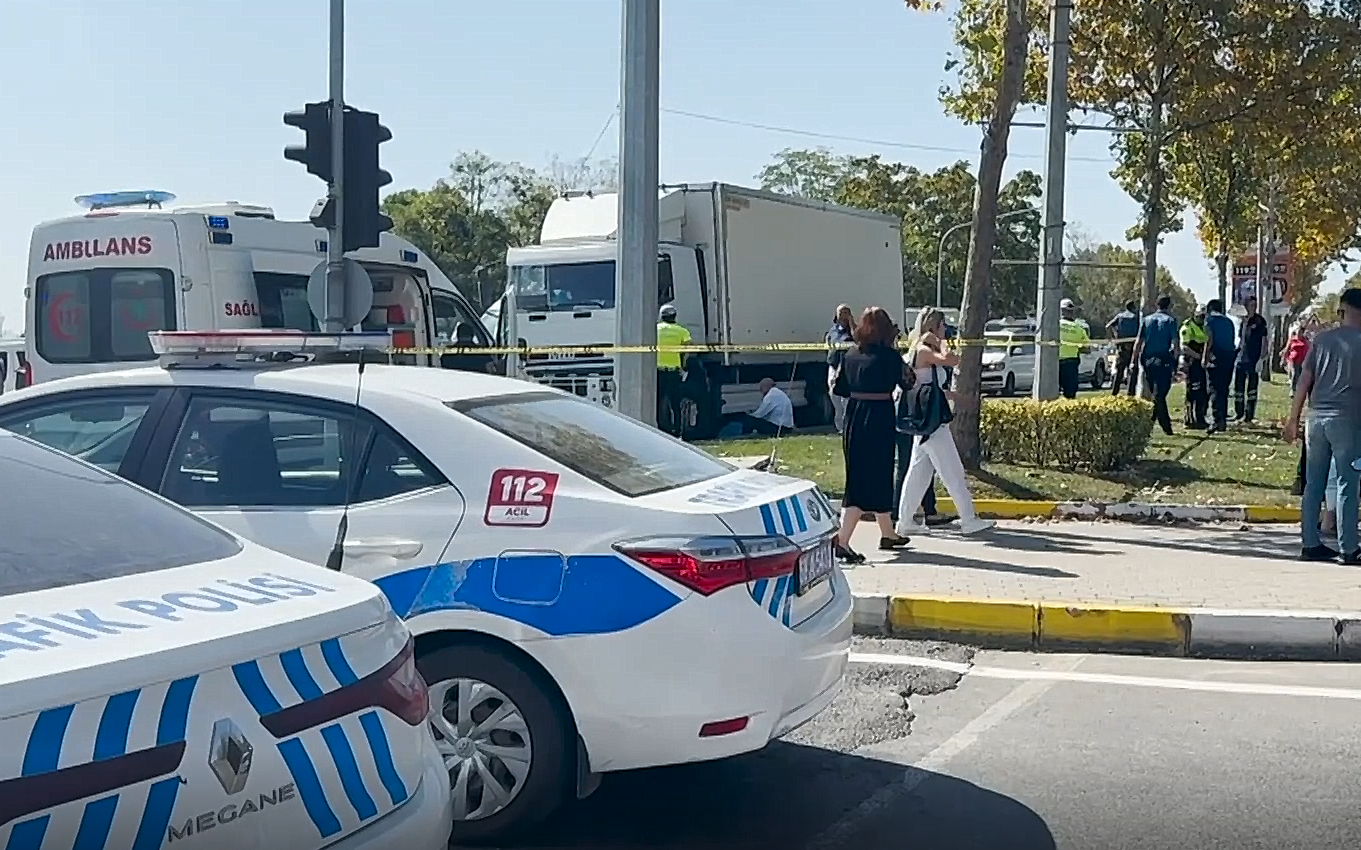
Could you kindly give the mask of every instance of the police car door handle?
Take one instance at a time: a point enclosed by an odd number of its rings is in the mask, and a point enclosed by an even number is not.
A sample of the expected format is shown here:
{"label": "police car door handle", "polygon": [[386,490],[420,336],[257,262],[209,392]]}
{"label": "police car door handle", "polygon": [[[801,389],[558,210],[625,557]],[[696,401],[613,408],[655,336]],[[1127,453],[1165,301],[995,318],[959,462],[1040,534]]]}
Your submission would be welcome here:
{"label": "police car door handle", "polygon": [[423,544],[418,541],[393,538],[373,538],[371,539],[346,540],[344,544],[344,552],[347,557],[360,557],[377,555],[390,557],[400,560],[406,560],[414,558],[423,550]]}

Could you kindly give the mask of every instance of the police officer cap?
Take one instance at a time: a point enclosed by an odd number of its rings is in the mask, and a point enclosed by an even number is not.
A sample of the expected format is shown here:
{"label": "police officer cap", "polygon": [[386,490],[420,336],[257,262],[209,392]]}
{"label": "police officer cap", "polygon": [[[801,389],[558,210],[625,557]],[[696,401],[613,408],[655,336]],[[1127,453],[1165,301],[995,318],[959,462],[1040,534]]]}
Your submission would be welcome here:
{"label": "police officer cap", "polygon": [[677,314],[676,308],[670,304],[662,306],[659,311],[659,318],[662,320],[673,320],[676,318]]}
{"label": "police officer cap", "polygon": [[1071,299],[1065,298],[1060,301],[1060,309],[1075,309],[1075,304]]}

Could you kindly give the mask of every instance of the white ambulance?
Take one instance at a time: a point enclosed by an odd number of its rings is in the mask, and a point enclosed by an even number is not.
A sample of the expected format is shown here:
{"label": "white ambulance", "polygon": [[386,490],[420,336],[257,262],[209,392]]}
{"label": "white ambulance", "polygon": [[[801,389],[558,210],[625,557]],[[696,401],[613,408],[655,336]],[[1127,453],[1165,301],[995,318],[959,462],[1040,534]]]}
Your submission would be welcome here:
{"label": "white ambulance", "polygon": [[[327,233],[306,221],[280,221],[269,207],[230,202],[195,206],[164,207],[176,197],[165,191],[136,191],[84,195],[75,200],[87,213],[37,225],[32,235],[26,288],[27,352],[34,383],[79,374],[123,368],[155,359],[146,334],[152,330],[317,329],[307,299],[308,276],[327,253]],[[478,346],[493,344],[474,309],[433,262],[411,243],[391,233],[383,233],[380,246],[351,253],[374,281],[374,304],[362,330],[393,331],[396,346],[426,347],[450,340],[458,323],[468,324]],[[401,362],[438,366],[438,358],[407,356]]]}

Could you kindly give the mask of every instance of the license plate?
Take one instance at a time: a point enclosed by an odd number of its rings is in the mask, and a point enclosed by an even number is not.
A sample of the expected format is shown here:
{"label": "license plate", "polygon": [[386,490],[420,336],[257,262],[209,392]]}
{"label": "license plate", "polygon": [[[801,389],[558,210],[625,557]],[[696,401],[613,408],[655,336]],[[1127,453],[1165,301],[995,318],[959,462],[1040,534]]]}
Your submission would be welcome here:
{"label": "license plate", "polygon": [[822,541],[814,548],[802,553],[798,561],[798,575],[797,594],[802,595],[826,579],[832,574],[834,567],[833,545],[831,539]]}

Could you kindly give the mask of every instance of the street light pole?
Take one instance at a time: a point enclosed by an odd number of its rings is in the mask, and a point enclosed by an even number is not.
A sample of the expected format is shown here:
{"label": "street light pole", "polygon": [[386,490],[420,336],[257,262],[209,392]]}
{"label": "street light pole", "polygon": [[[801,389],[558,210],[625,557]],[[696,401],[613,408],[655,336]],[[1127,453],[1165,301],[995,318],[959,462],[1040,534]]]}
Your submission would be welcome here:
{"label": "street light pole", "polygon": [[[943,250],[948,237],[958,231],[972,226],[973,221],[960,223],[947,229],[940,238],[938,248],[936,275],[936,297],[934,307],[943,308]],[[995,220],[999,222],[1011,218],[1033,213],[1034,211],[1028,208],[1009,211],[998,215]]]}

